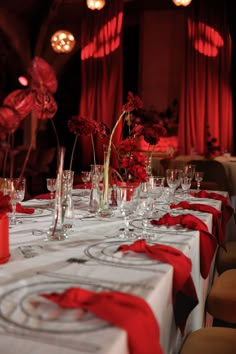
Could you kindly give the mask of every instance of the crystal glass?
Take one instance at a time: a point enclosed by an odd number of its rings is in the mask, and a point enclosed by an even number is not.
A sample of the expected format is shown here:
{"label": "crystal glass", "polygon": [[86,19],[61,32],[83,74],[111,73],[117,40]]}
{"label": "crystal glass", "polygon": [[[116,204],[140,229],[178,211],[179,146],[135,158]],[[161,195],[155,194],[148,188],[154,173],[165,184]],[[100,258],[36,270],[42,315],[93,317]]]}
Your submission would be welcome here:
{"label": "crystal glass", "polygon": [[139,189],[138,187],[122,186],[123,187],[118,187],[117,199],[118,203],[118,207],[120,211],[121,214],[124,218],[125,227],[119,235],[119,237],[124,238],[136,237],[135,233],[129,229],[130,221],[130,215],[136,210],[139,194]]}
{"label": "crystal glass", "polygon": [[12,178],[8,179],[8,194],[9,194],[12,207],[12,214],[10,218],[10,224],[15,225],[18,223],[22,223],[22,221],[19,221],[16,217],[16,206],[19,202],[23,201],[25,194],[25,188],[26,182],[25,178],[20,178],[22,179],[16,178]]}
{"label": "crystal glass", "polygon": [[88,171],[82,171],[81,174],[81,178],[84,184],[85,189],[87,189],[88,185],[89,181],[90,183],[91,173]]}
{"label": "crystal glass", "polygon": [[195,174],[195,179],[197,183],[197,189],[198,193],[200,191],[200,187],[201,181],[202,181],[204,176],[204,172],[200,171],[196,171]]}
{"label": "crystal glass", "polygon": [[188,197],[188,192],[191,186],[191,183],[192,179],[188,177],[183,177],[181,182],[181,186],[184,193],[184,199],[186,200]]}
{"label": "crystal glass", "polygon": [[183,176],[186,177],[191,178],[191,180],[194,178],[195,174],[196,165],[188,164],[184,166],[183,172]]}
{"label": "crystal glass", "polygon": [[50,192],[50,199],[53,200],[54,194],[54,193],[56,190],[56,183],[57,179],[55,178],[47,178],[46,180],[47,188]]}

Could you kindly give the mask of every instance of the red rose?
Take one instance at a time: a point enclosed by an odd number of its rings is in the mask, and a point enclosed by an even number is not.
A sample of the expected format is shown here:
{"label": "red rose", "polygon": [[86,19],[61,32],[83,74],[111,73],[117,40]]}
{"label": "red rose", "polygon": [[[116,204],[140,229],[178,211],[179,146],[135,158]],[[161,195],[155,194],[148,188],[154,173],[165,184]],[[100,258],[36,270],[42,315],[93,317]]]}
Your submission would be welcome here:
{"label": "red rose", "polygon": [[147,180],[147,173],[145,167],[142,166],[137,164],[138,165],[133,165],[133,166],[127,169],[127,173],[131,175],[133,180],[137,182],[146,182]]}
{"label": "red rose", "polygon": [[128,138],[121,141],[121,142],[119,146],[118,145],[118,149],[119,149],[121,153],[126,153],[137,149],[137,143],[134,138]]}

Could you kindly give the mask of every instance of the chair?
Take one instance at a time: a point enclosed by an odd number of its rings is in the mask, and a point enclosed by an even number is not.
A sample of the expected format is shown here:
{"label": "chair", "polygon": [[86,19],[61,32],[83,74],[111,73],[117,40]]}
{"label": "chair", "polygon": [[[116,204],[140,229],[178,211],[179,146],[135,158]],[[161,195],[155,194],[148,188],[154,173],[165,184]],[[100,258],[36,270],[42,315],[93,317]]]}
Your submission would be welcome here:
{"label": "chair", "polygon": [[218,251],[216,259],[216,267],[219,274],[220,274],[227,270],[232,269],[236,269],[236,241],[229,241],[225,243],[225,249],[222,247],[219,248]]}
{"label": "chair", "polygon": [[213,324],[214,323],[224,323],[231,327],[235,327],[236,323],[236,269],[227,270],[217,277],[212,286],[209,292],[206,303],[206,309],[209,314],[213,316],[214,320]]}
{"label": "chair", "polygon": [[206,354],[235,354],[236,350],[236,329],[220,327],[206,327],[208,328],[203,328],[195,331],[188,335],[183,344],[178,354],[201,354],[199,353]]}
{"label": "chair", "polygon": [[192,164],[196,166],[196,170],[204,172],[204,176],[203,180],[201,184],[202,189],[216,190],[223,191],[228,191],[229,193],[229,184],[227,176],[224,167],[220,162],[213,160],[191,160],[186,163],[188,164]]}

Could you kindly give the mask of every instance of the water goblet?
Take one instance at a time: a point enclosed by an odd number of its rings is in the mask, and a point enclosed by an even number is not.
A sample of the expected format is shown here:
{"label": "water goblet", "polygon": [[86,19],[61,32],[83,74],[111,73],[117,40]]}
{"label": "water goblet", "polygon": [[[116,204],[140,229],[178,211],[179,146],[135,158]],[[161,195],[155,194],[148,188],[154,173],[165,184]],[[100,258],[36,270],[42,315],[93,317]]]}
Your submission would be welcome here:
{"label": "water goblet", "polygon": [[47,178],[46,180],[47,188],[50,192],[50,197],[51,201],[52,201],[54,197],[54,193],[56,190],[56,183],[57,179],[55,178]]}
{"label": "water goblet", "polygon": [[188,198],[188,192],[191,186],[191,184],[192,178],[188,177],[183,177],[181,182],[181,186],[184,193],[184,199],[187,200]]}
{"label": "water goblet", "polygon": [[191,180],[194,178],[195,174],[196,165],[188,164],[184,166],[183,172],[183,176],[186,177],[191,178]]}
{"label": "water goblet", "polygon": [[91,173],[88,171],[82,171],[81,174],[81,178],[84,184],[84,188],[87,189],[89,181],[90,181]]}
{"label": "water goblet", "polygon": [[197,183],[197,192],[201,191],[200,190],[200,186],[201,182],[202,181],[204,176],[204,172],[200,171],[196,171],[195,174],[195,179]]}
{"label": "water goblet", "polygon": [[169,186],[172,197],[173,200],[175,192],[179,184],[179,179],[178,175],[177,170],[173,169],[167,169],[166,174],[166,178],[168,186]]}
{"label": "water goblet", "polygon": [[119,234],[119,237],[124,238],[136,237],[135,233],[129,229],[130,221],[130,215],[136,210],[139,193],[139,191],[138,187],[123,186],[119,186],[121,187],[118,187],[117,199],[118,203],[118,207],[122,216],[124,217],[125,228],[123,229],[121,234]]}
{"label": "water goblet", "polygon": [[25,178],[12,178],[8,179],[8,195],[10,196],[10,200],[12,207],[12,213],[10,219],[10,223],[11,225],[15,225],[19,223],[22,223],[22,221],[19,221],[16,217],[16,207],[17,203],[22,201],[24,200],[25,192],[25,188],[26,182]]}

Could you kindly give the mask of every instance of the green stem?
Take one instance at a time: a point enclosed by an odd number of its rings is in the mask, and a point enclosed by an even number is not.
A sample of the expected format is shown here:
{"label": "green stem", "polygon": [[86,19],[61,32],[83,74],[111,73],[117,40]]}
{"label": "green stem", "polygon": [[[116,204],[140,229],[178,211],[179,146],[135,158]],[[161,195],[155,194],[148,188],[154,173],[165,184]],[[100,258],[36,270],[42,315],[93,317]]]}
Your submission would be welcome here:
{"label": "green stem", "polygon": [[117,127],[122,119],[126,111],[123,111],[119,118],[118,119],[111,133],[108,146],[107,154],[105,158],[104,165],[104,200],[107,201],[108,199],[109,181],[109,171],[110,159],[112,142],[113,136]]}
{"label": "green stem", "polygon": [[96,166],[96,160],[95,149],[93,136],[91,133],[91,140],[92,144],[93,154],[94,165]]}
{"label": "green stem", "polygon": [[76,134],[75,138],[72,151],[71,156],[69,168],[69,170],[72,170],[72,166],[74,154],[75,149],[78,137]]}

